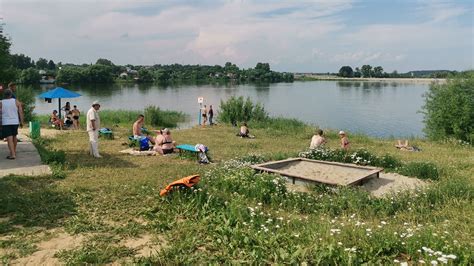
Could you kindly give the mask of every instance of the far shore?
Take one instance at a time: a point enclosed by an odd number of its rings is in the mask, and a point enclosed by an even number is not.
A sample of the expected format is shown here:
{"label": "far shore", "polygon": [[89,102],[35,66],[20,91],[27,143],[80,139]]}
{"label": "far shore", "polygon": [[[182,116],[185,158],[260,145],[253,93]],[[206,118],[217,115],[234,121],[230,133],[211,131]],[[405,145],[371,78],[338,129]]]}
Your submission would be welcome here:
{"label": "far shore", "polygon": [[295,81],[302,80],[321,80],[344,81],[357,81],[380,82],[396,82],[417,83],[445,83],[447,79],[441,78],[354,78],[347,78],[334,76],[306,75],[295,75]]}

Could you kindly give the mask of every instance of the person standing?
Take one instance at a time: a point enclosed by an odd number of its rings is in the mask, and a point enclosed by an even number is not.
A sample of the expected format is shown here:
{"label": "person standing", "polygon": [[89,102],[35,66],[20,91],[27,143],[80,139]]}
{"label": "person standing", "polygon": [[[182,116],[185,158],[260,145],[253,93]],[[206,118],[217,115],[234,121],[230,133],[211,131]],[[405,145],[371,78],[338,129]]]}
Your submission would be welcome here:
{"label": "person standing", "polygon": [[4,99],[1,101],[2,121],[2,138],[6,138],[10,154],[5,158],[12,160],[16,159],[16,150],[18,139],[17,140],[18,131],[18,127],[23,125],[24,120],[22,106],[20,102],[13,98],[13,91],[7,88],[4,92]]}
{"label": "person standing", "polygon": [[202,124],[203,128],[206,125],[207,121],[207,111],[208,111],[206,106],[205,104],[201,111],[202,119],[203,119]]}
{"label": "person standing", "polygon": [[350,147],[350,143],[348,139],[347,134],[343,131],[339,131],[339,135],[341,143],[340,144],[342,149],[348,151]]}
{"label": "person standing", "polygon": [[213,125],[213,116],[214,114],[213,109],[211,104],[209,107],[208,115],[209,119],[209,124],[212,125]]}
{"label": "person standing", "polygon": [[74,109],[72,111],[73,119],[73,123],[74,129],[79,129],[79,122],[80,112],[76,105],[74,105]]}
{"label": "person standing", "polygon": [[99,131],[100,125],[100,120],[99,113],[100,105],[98,101],[94,101],[91,108],[88,110],[86,119],[87,127],[87,131],[89,136],[90,148],[90,153],[93,157],[97,158],[101,158],[102,157],[99,153],[98,142]]}

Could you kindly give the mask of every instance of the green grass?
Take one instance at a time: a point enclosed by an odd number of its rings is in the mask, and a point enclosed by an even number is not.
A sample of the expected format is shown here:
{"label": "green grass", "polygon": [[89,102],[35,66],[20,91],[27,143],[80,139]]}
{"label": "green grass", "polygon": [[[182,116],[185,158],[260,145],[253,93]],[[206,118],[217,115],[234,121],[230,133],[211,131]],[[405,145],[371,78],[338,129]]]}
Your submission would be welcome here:
{"label": "green grass", "polygon": [[[178,143],[202,143],[208,146],[215,164],[199,165],[195,160],[173,156],[135,157],[119,153],[129,133],[129,127],[117,127],[114,140],[100,140],[100,150],[104,158],[97,160],[89,157],[87,135],[83,132],[68,132],[42,144],[49,149],[64,151],[66,160],[63,167],[66,179],[9,177],[0,180],[0,218],[1,240],[13,235],[12,241],[0,242],[1,247],[11,251],[1,257],[5,264],[17,257],[27,256],[42,239],[40,235],[52,229],[61,229],[69,233],[87,236],[87,240],[75,249],[59,251],[56,255],[62,262],[72,264],[126,262],[157,264],[287,263],[328,264],[390,264],[397,260],[417,264],[420,259],[428,263],[442,255],[430,256],[428,248],[446,255],[456,255],[456,260],[449,259],[451,264],[473,264],[473,192],[474,152],[473,147],[415,139],[409,141],[422,149],[422,152],[402,152],[393,147],[395,140],[382,140],[361,136],[349,136],[353,150],[365,149],[375,156],[381,157],[388,154],[405,165],[421,162],[430,162],[438,168],[439,176],[428,188],[378,199],[357,188],[330,188],[323,186],[314,187],[310,193],[296,193],[288,191],[278,176],[256,173],[245,166],[250,163],[296,156],[308,146],[314,129],[297,123],[280,120],[276,131],[269,125],[249,127],[256,139],[243,139],[235,136],[238,128],[219,126],[173,131],[172,135]],[[167,240],[157,254],[147,258],[134,257],[138,252],[123,245],[121,241],[142,235],[151,235],[156,239]],[[195,189],[172,193],[163,199],[158,193],[168,182],[191,174],[201,174],[202,180]],[[335,131],[327,131],[329,148],[336,148],[339,142]],[[416,165],[410,166],[412,171],[428,171]],[[291,124],[296,130],[285,131],[285,124]]]}

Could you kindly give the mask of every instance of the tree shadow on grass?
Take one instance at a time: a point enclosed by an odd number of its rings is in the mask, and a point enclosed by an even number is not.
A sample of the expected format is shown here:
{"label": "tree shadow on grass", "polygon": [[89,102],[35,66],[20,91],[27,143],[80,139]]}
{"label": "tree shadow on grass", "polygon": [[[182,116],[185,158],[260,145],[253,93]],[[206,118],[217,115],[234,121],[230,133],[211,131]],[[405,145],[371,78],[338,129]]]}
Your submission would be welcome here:
{"label": "tree shadow on grass", "polygon": [[76,205],[71,195],[61,190],[56,186],[55,181],[52,177],[33,177],[15,176],[11,175],[0,179],[0,234],[8,233],[15,230],[15,227],[39,227],[52,228],[61,226],[64,219],[76,213]]}

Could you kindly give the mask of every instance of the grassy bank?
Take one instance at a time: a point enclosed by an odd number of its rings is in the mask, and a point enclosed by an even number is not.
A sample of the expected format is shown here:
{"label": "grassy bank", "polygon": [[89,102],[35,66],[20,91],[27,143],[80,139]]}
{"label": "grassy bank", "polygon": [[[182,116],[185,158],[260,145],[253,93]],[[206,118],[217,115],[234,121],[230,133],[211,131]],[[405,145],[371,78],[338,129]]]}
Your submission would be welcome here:
{"label": "grassy bank", "polygon": [[[187,117],[184,113],[176,111],[162,110],[152,106],[147,108],[143,111],[117,110],[100,110],[101,126],[104,127],[130,127],[137,119],[138,115],[143,114],[145,115],[145,119],[146,124],[159,128],[160,127],[167,127],[172,128],[177,127],[178,123],[186,121]],[[40,121],[43,127],[48,127],[49,115],[37,115],[36,120]],[[87,110],[83,110],[79,120],[83,128],[85,127],[86,117]]]}
{"label": "grassy bank", "polygon": [[[29,257],[42,247],[41,243],[54,240],[65,233],[75,239],[83,239],[77,245],[55,251],[57,259],[64,263],[154,263],[158,264],[235,263],[271,263],[348,264],[409,262],[416,264],[420,261],[445,260],[452,264],[473,264],[474,225],[470,222],[474,217],[473,196],[474,148],[453,143],[437,143],[419,139],[412,140],[413,144],[423,149],[423,152],[402,152],[393,147],[394,141],[375,139],[364,136],[349,136],[354,149],[363,148],[378,156],[389,154],[401,162],[430,162],[437,166],[441,176],[426,189],[377,199],[356,188],[327,189],[323,186],[313,188],[310,194],[289,192],[281,179],[274,175],[258,174],[246,167],[250,162],[291,157],[306,149],[314,130],[297,122],[290,123],[295,130],[284,127],[289,123],[281,120],[270,122],[251,124],[250,129],[257,139],[243,139],[235,136],[237,128],[222,126],[181,130],[172,133],[178,143],[203,143],[208,146],[215,163],[211,165],[198,165],[195,161],[174,156],[138,157],[120,154],[129,132],[129,127],[116,127],[116,140],[101,140],[100,147],[103,158],[99,160],[89,157],[87,137],[84,132],[66,132],[53,140],[42,143],[47,149],[64,150],[66,158],[64,165],[65,179],[50,177],[35,178],[11,177],[0,180],[0,242],[2,261],[8,263],[22,257]],[[159,191],[172,180],[195,173],[202,175],[202,181],[195,189],[172,194],[165,198],[159,197]],[[327,132],[329,148],[337,148],[338,140],[335,132]],[[132,246],[133,240],[142,240],[153,253],[144,255],[145,244]]]}

